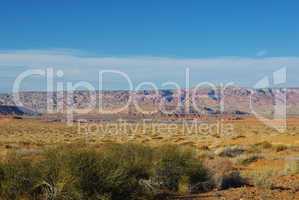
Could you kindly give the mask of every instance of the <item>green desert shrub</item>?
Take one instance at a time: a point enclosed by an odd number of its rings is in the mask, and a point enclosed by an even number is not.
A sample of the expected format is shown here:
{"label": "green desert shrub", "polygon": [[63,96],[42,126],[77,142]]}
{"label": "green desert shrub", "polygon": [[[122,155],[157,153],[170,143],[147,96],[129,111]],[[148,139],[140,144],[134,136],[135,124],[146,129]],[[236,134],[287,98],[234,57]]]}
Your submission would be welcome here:
{"label": "green desert shrub", "polygon": [[27,198],[31,198],[34,196],[32,190],[39,180],[40,174],[33,166],[31,162],[17,158],[10,158],[10,160],[4,163],[0,163],[0,195],[3,199],[8,200],[16,200],[22,198],[20,197]]}
{"label": "green desert shrub", "polygon": [[81,199],[81,194],[76,185],[77,181],[75,177],[70,173],[70,167],[69,162],[70,152],[69,152],[62,148],[57,148],[59,149],[54,149],[46,151],[43,155],[43,159],[35,166],[39,171],[41,175],[38,182],[34,187],[34,191],[39,198],[45,200],[62,200],[73,199],[71,200]]}
{"label": "green desert shrub", "polygon": [[138,179],[149,179],[149,176],[152,175],[152,167],[154,155],[153,149],[147,146],[135,144],[126,144],[118,145],[120,144],[116,144],[109,147],[105,150],[105,157],[108,158],[110,157],[115,158],[118,160],[119,167],[123,168],[127,171],[128,175]]}
{"label": "green desert shrub", "polygon": [[266,141],[262,141],[262,142],[254,144],[253,147],[259,148],[262,149],[269,149],[273,147],[273,146],[270,142]]}
{"label": "green desert shrub", "polygon": [[195,184],[205,181],[207,178],[207,170],[203,166],[201,162],[196,158],[196,154],[192,150],[183,148],[179,148],[176,146],[168,145],[157,149],[156,152],[157,156],[156,157],[157,161],[155,163],[155,178],[157,182],[162,186],[160,187],[173,191],[177,191],[181,180],[182,181],[183,177],[188,178],[188,183],[191,188]]}
{"label": "green desert shrub", "polygon": [[257,187],[261,188],[270,189],[273,187],[273,183],[272,179],[274,174],[274,171],[267,169],[266,170],[254,171],[249,174],[250,179],[254,186]]}
{"label": "green desert shrub", "polygon": [[292,158],[287,158],[285,164],[285,169],[284,169],[286,174],[292,174],[290,175],[299,174],[299,157],[290,157]]}
{"label": "green desert shrub", "polygon": [[122,146],[118,145],[110,145],[109,148],[105,148],[101,152],[97,152],[90,150],[75,152],[71,158],[71,162],[72,174],[76,177],[78,177],[79,188],[80,188],[85,198],[98,199],[103,199],[124,200],[129,199],[133,200],[143,197],[151,198],[150,195],[140,183],[140,180],[149,178],[150,174],[151,160],[146,159],[151,154],[150,150],[145,147],[130,145],[126,145]]}
{"label": "green desert shrub", "polygon": [[250,165],[250,164],[255,162],[263,158],[262,156],[256,155],[244,155],[246,156],[242,156],[238,158],[236,159],[238,160],[236,160],[238,164],[243,165]]}
{"label": "green desert shrub", "polygon": [[155,148],[134,144],[110,144],[98,149],[83,146],[78,148],[66,147],[61,147],[48,150],[43,153],[33,162],[27,160],[23,158],[12,158],[0,164],[0,195],[2,199],[7,200],[77,200],[81,199],[94,200],[143,200],[157,199],[167,191],[186,191],[191,187],[197,184],[208,180],[208,173],[201,161],[197,159],[197,154],[192,150],[171,145]]}

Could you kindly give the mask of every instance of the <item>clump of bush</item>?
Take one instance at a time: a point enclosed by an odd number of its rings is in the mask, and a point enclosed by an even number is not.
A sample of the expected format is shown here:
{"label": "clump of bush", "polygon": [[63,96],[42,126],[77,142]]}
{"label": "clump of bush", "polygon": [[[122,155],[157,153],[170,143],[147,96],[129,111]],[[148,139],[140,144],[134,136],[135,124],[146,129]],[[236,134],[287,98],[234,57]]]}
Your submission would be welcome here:
{"label": "clump of bush", "polygon": [[208,164],[204,163],[198,158],[198,154],[192,149],[185,147],[181,147],[174,145],[165,145],[154,148],[142,145],[134,144],[107,144],[97,149],[86,145],[66,146],[47,150],[37,156],[34,161],[19,157],[15,155],[10,157],[7,161],[0,163],[0,200],[79,200],[83,199],[102,200],[145,200],[166,199],[165,194],[208,191],[214,188],[221,189],[226,189],[232,187],[239,187],[245,184],[244,180],[236,169],[234,169],[231,162],[226,159],[214,159]]}
{"label": "clump of bush", "polygon": [[210,180],[215,188],[219,190],[224,190],[224,189],[240,187],[244,186],[247,184],[247,180],[244,179],[240,174],[238,170],[234,168],[233,164],[230,160],[223,158],[215,158],[215,159],[207,161],[206,164],[210,169],[210,175],[211,179]]}
{"label": "clump of bush", "polygon": [[299,157],[291,157],[293,158],[288,158],[286,159],[285,168],[285,173],[288,174],[294,175],[295,174],[299,174]]}
{"label": "clump of bush", "polygon": [[70,152],[63,148],[59,148],[55,149],[49,150],[43,153],[43,158],[33,166],[40,173],[38,182],[33,189],[35,195],[35,199],[58,200],[70,199],[77,200],[82,199],[82,195],[77,189],[76,185],[77,181],[77,178],[71,174],[71,166],[69,162]]}
{"label": "clump of bush", "polygon": [[13,199],[11,200],[17,199],[21,196],[23,196],[29,198],[32,196],[33,189],[37,183],[39,179],[39,172],[32,166],[31,162],[23,160],[21,160],[16,157],[12,157],[5,163],[1,163],[0,166],[0,196],[4,199]]}
{"label": "clump of bush", "polygon": [[237,159],[237,163],[243,165],[248,165],[259,160],[263,158],[262,156],[256,155],[244,155],[246,156],[242,156]]}
{"label": "clump of bush", "polygon": [[34,162],[21,158],[11,158],[7,161],[0,164],[0,195],[2,199],[8,200],[60,200],[75,199],[122,200],[128,200],[155,199],[165,192],[176,192],[182,188],[191,188],[193,185],[208,179],[207,171],[203,166],[202,162],[198,160],[194,151],[176,146],[168,145],[156,148],[157,149],[135,144],[111,144],[105,146],[98,150],[85,147],[79,148],[71,148],[61,147],[46,151]]}
{"label": "clump of bush", "polygon": [[147,147],[136,145],[110,145],[110,147],[102,150],[101,152],[97,152],[90,150],[76,151],[72,153],[70,161],[71,173],[74,177],[77,177],[77,184],[80,191],[84,198],[82,199],[111,199],[116,200],[137,199],[142,197],[146,199],[150,199],[154,197],[139,181],[149,179],[151,174],[152,154],[152,150]]}
{"label": "clump of bush", "polygon": [[252,153],[260,153],[264,150],[267,150],[272,148],[273,146],[270,142],[266,141],[262,141],[264,142],[261,142],[251,145],[251,147],[249,151]]}
{"label": "clump of bush", "polygon": [[173,191],[177,191],[181,181],[183,181],[183,178],[188,179],[188,187],[191,187],[197,183],[206,181],[208,178],[208,174],[202,163],[198,161],[194,152],[189,149],[179,148],[172,146],[168,145],[157,149],[154,153],[157,155],[154,167],[154,178],[156,182],[158,182],[161,187]]}
{"label": "clump of bush", "polygon": [[284,145],[279,145],[275,146],[275,151],[278,152],[284,151],[288,149],[288,146]]}
{"label": "clump of bush", "polygon": [[273,183],[272,179],[274,175],[274,172],[271,170],[262,170],[258,171],[254,171],[249,174],[250,179],[254,186],[261,188],[267,189],[271,189],[273,187]]}

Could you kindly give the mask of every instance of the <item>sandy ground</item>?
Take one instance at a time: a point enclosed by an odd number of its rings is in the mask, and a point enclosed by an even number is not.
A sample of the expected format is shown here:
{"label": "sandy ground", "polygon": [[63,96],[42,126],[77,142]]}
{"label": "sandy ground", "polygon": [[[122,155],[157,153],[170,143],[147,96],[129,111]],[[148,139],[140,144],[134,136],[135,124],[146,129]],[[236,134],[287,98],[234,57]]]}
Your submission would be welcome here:
{"label": "sandy ground", "polygon": [[[191,199],[212,200],[216,199],[239,200],[263,200],[271,199],[288,200],[299,199],[299,175],[294,175],[284,174],[284,170],[286,166],[288,158],[299,157],[299,118],[292,118],[288,120],[288,128],[285,133],[280,133],[271,128],[267,127],[255,119],[250,118],[239,120],[225,120],[221,123],[228,124],[232,124],[234,128],[234,134],[226,136],[213,132],[210,134],[201,134],[194,130],[191,134],[185,134],[181,124],[177,126],[177,132],[171,132],[157,131],[150,128],[149,125],[135,127],[134,133],[124,133],[118,130],[119,134],[113,134],[115,128],[111,122],[97,124],[105,126],[103,129],[99,128],[97,132],[94,131],[89,133],[79,132],[78,123],[73,126],[68,126],[59,122],[48,122],[35,119],[17,119],[0,117],[0,156],[2,160],[7,154],[13,151],[25,155],[31,155],[39,152],[46,147],[71,143],[88,144],[99,148],[103,143],[120,142],[135,142],[150,145],[162,145],[166,143],[170,143],[185,146],[191,146],[199,151],[200,157],[215,157],[216,150],[230,146],[237,146],[246,149],[246,155],[259,155],[259,159],[247,165],[236,164],[236,167],[246,176],[251,173],[260,172],[266,172],[270,171],[274,172],[272,176],[274,187],[270,189],[265,189],[254,187],[247,187],[216,191],[192,196],[186,195],[177,199]],[[242,156],[234,158],[226,158],[235,163]],[[271,147],[259,147],[264,143],[269,144]],[[278,151],[279,147],[283,147]]]}

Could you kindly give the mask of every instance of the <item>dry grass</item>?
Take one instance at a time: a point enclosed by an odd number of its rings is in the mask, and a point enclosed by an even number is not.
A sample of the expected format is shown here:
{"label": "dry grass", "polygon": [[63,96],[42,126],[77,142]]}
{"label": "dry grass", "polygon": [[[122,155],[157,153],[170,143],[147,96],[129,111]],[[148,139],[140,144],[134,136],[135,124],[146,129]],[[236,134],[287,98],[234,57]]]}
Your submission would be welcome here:
{"label": "dry grass", "polygon": [[[294,157],[298,156],[299,148],[299,131],[298,126],[299,122],[299,118],[291,118],[288,122],[288,129],[285,133],[281,134],[272,129],[265,126],[253,118],[238,120],[226,120],[222,123],[231,123],[234,128],[234,133],[232,136],[224,137],[214,132],[208,135],[204,135],[192,130],[192,134],[184,134],[184,127],[180,124],[176,124],[176,130],[169,132],[162,129],[159,131],[151,129],[150,125],[142,126],[137,126],[129,132],[119,132],[115,134],[113,123],[108,122],[104,124],[105,128],[87,135],[78,133],[78,128],[76,124],[70,127],[62,123],[54,122],[48,122],[32,119],[22,119],[0,118],[0,155],[1,159],[5,159],[5,157],[13,152],[20,155],[35,159],[41,150],[53,146],[59,146],[69,144],[75,144],[78,146],[91,146],[100,149],[104,144],[111,143],[118,143],[135,142],[154,147],[166,144],[177,144],[186,147],[191,147],[198,151],[198,158],[203,159],[221,159],[215,154],[215,150],[226,147],[241,146],[244,150],[243,154],[236,157],[226,157],[224,162],[217,162],[223,168],[225,163],[232,163],[232,169],[227,171],[239,171],[246,178],[253,180],[254,185],[269,190],[272,180],[282,180],[278,177],[285,172],[288,174],[298,174],[298,163],[286,160],[285,157]],[[185,186],[182,181],[179,186],[179,191],[185,191]],[[161,122],[152,124],[160,126]],[[297,175],[294,181],[299,182]],[[274,175],[268,171],[275,171]]]}

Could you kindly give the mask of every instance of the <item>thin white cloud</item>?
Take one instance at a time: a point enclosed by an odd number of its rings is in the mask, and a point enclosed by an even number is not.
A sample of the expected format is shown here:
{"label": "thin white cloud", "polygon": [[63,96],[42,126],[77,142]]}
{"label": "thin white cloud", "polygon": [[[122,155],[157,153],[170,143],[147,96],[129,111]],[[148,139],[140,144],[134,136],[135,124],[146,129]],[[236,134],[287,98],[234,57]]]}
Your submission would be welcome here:
{"label": "thin white cloud", "polygon": [[[193,67],[205,69],[215,69],[225,67],[236,67],[239,69],[253,65],[261,65],[265,67],[270,66],[275,64],[279,65],[298,64],[299,57],[276,57],[260,58],[238,57],[226,57],[204,58],[180,58],[158,57],[153,57],[149,56],[145,57],[136,56],[122,57],[99,57],[81,56],[79,51],[72,50],[70,51],[44,51],[28,50],[26,51],[0,51],[0,66],[16,66],[39,67],[61,67],[70,68],[74,67],[84,69],[90,67],[100,67],[98,68],[113,67],[127,69],[133,68],[154,67],[170,68],[174,69],[178,67]],[[266,53],[264,49],[259,55],[263,55]]]}
{"label": "thin white cloud", "polygon": [[[62,70],[68,79],[77,80],[97,81],[98,71],[108,69],[119,70],[125,72],[133,79],[137,81],[154,81],[158,82],[165,81],[175,81],[184,82],[184,75],[186,67],[190,68],[191,78],[195,81],[229,81],[238,82],[242,84],[250,84],[266,74],[270,73],[282,67],[286,67],[290,71],[292,75],[299,73],[299,57],[232,57],[198,58],[178,58],[141,56],[115,57],[117,56],[103,57],[89,56],[89,54],[84,52],[73,50],[67,50],[48,50],[44,51],[40,50],[12,51],[0,51],[0,70],[5,67],[5,71],[11,76],[14,75],[16,77],[21,73],[19,69],[30,69],[51,67]],[[265,52],[258,55],[265,55]]]}

